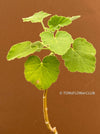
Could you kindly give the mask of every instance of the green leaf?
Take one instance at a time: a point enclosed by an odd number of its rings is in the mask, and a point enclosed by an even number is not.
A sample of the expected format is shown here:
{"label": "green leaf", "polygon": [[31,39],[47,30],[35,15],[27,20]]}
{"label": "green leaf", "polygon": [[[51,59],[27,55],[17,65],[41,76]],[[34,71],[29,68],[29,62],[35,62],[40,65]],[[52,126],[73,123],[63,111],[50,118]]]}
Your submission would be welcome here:
{"label": "green leaf", "polygon": [[67,17],[55,15],[51,17],[48,22],[49,29],[47,30],[50,30],[54,32],[56,30],[58,30],[62,27],[67,26],[72,23],[72,21],[77,19],[80,18],[79,14],[78,16]]}
{"label": "green leaf", "polygon": [[86,39],[82,38],[79,38],[75,39],[75,40],[73,44],[73,48],[70,48],[65,55],[62,56],[62,58],[63,58],[65,62],[65,66],[67,67],[69,71],[74,72],[78,71],[79,72],[84,73],[82,72],[89,73],[93,73],[95,70],[95,66],[96,60],[95,56],[96,52],[95,48],[93,47],[91,43],[89,43]]}
{"label": "green leaf", "polygon": [[37,42],[33,42],[31,45],[32,50],[33,49],[36,48],[36,52],[40,52],[42,50],[43,46],[43,44],[39,41],[35,41]]}
{"label": "green leaf", "polygon": [[81,17],[80,15],[76,16],[72,16],[70,19],[73,21]]}
{"label": "green leaf", "polygon": [[68,25],[72,23],[71,19],[69,18],[71,17],[67,17],[55,15],[53,16],[52,16],[48,22],[48,24],[49,28],[53,31],[61,29],[59,28],[62,27],[63,27]]}
{"label": "green leaf", "polygon": [[44,18],[45,18],[51,15],[52,14],[45,13],[47,12],[39,11],[41,12],[37,12],[31,16],[26,18],[23,18],[23,22],[27,22],[31,21],[33,23],[42,22]]}
{"label": "green leaf", "polygon": [[33,43],[30,42],[30,41],[27,41],[23,42],[13,45],[10,49],[7,56],[7,60],[12,60],[16,58],[19,58],[17,59],[24,57],[25,57],[37,51],[40,51],[42,49],[43,45],[42,46],[41,42],[37,41]]}
{"label": "green leaf", "polygon": [[55,36],[54,38],[54,35],[50,32],[42,32],[40,35],[42,41],[45,46],[46,46],[52,51],[59,55],[63,55],[67,52],[71,45],[72,42],[73,44],[73,40],[70,34],[64,31],[58,31]]}
{"label": "green leaf", "polygon": [[42,63],[40,60],[38,56],[30,56],[27,60],[24,65],[25,66],[25,70],[24,72],[26,80],[30,82],[35,85],[38,89],[43,90],[48,89],[51,85],[53,83],[57,80],[59,72],[59,62],[55,56],[47,56],[43,59]]}

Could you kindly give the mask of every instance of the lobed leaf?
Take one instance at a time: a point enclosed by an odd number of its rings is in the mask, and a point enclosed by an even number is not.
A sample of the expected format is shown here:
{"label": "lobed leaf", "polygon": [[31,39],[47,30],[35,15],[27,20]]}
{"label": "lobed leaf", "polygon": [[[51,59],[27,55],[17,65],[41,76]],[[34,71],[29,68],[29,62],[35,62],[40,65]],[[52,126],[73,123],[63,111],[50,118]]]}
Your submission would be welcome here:
{"label": "lobed leaf", "polygon": [[49,29],[52,31],[58,30],[62,27],[67,26],[72,23],[72,21],[77,19],[81,16],[78,16],[66,17],[62,16],[55,15],[51,17],[48,22]]}
{"label": "lobed leaf", "polygon": [[68,25],[72,23],[71,19],[69,18],[71,17],[67,17],[55,15],[53,16],[52,16],[48,22],[48,24],[49,28],[53,31],[61,29],[59,28],[62,27],[63,27]]}
{"label": "lobed leaf", "polygon": [[70,34],[64,31],[58,31],[55,36],[54,38],[54,35],[50,32],[42,32],[40,35],[41,39],[45,46],[48,46],[50,50],[54,52],[59,55],[63,55],[67,52],[71,45],[72,42],[73,44],[73,40]]}
{"label": "lobed leaf", "polygon": [[67,67],[69,71],[74,72],[78,71],[79,72],[84,73],[82,72],[89,73],[93,73],[95,70],[95,66],[96,60],[95,56],[96,52],[95,48],[93,47],[91,43],[89,43],[86,39],[82,38],[79,38],[75,39],[75,40],[73,44],[73,48],[70,48],[65,55],[62,56],[62,58],[63,58],[65,62],[65,66]]}
{"label": "lobed leaf", "polygon": [[23,18],[23,22],[27,22],[31,21],[33,23],[42,22],[44,18],[45,18],[51,15],[52,14],[45,13],[47,12],[39,11],[41,12],[37,12],[31,16],[26,18]]}
{"label": "lobed leaf", "polygon": [[38,56],[30,56],[25,63],[25,68],[24,72],[26,80],[30,82],[36,86],[37,88],[43,90],[48,89],[51,85],[53,83],[57,80],[59,73],[59,62],[55,56],[48,56],[44,57],[43,61],[41,62]]}
{"label": "lobed leaf", "polygon": [[40,51],[41,50],[43,46],[40,41],[37,41],[33,43],[29,41],[24,41],[26,42],[23,42],[13,45],[10,49],[7,56],[7,60],[12,60],[16,58],[19,58],[17,59],[24,57],[25,57],[37,51]]}

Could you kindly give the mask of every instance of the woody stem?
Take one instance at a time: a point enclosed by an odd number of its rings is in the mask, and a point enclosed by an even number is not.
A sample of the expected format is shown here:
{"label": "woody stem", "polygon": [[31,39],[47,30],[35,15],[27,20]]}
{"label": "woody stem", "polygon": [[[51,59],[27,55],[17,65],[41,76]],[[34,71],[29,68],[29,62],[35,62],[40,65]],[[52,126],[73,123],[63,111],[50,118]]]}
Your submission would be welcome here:
{"label": "woody stem", "polygon": [[55,134],[58,134],[56,127],[53,127],[53,129],[49,121],[48,114],[47,101],[47,94],[48,90],[44,90],[43,97],[43,106],[44,120],[46,125],[49,130]]}

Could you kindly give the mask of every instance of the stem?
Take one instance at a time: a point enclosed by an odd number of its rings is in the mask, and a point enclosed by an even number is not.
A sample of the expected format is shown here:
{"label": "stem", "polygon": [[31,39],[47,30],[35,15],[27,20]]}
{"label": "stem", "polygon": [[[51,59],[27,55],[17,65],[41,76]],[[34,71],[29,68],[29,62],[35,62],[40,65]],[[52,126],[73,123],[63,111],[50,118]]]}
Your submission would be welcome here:
{"label": "stem", "polygon": [[43,21],[41,21],[42,26],[44,30],[45,31],[46,31],[46,27],[44,25]]}
{"label": "stem", "polygon": [[55,53],[51,51],[52,52],[48,55],[52,55],[55,56]]}
{"label": "stem", "polygon": [[56,127],[53,127],[53,129],[49,121],[48,114],[47,101],[47,94],[48,90],[44,90],[43,99],[43,110],[45,123],[48,129],[55,134],[58,134]]}

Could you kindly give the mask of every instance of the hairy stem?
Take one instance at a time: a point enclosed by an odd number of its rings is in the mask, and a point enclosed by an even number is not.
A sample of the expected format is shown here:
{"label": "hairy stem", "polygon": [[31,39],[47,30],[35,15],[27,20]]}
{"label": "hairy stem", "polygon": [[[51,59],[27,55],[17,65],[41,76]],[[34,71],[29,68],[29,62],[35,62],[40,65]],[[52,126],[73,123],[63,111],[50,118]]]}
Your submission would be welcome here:
{"label": "hairy stem", "polygon": [[53,129],[49,121],[48,114],[47,101],[47,94],[48,90],[44,90],[43,99],[43,110],[45,123],[48,129],[55,134],[58,134],[56,127],[53,127]]}

